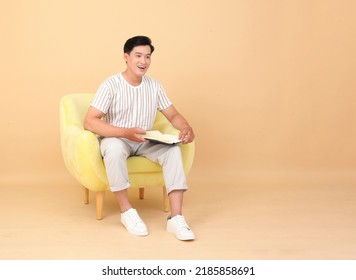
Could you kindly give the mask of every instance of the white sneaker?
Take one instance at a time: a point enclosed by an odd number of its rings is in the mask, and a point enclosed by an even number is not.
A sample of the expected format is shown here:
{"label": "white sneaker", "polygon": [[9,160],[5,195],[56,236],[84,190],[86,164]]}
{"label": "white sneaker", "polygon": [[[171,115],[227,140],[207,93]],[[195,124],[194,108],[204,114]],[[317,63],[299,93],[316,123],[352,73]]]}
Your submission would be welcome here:
{"label": "white sneaker", "polygon": [[129,233],[139,236],[144,236],[148,235],[148,231],[146,226],[145,224],[139,216],[136,210],[132,208],[121,214],[121,222],[126,228]]}
{"label": "white sneaker", "polygon": [[179,215],[177,215],[167,220],[167,231],[173,234],[180,240],[186,241],[187,240],[194,240],[195,236],[193,232],[189,227],[186,222],[183,216]]}

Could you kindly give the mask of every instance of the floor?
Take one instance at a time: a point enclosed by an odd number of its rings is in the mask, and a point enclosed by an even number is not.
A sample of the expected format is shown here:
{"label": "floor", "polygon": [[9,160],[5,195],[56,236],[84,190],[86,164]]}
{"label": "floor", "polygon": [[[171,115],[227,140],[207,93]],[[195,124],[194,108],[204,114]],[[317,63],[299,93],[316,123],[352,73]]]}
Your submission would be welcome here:
{"label": "floor", "polygon": [[167,213],[162,211],[162,194],[159,188],[147,189],[145,200],[138,200],[138,190],[134,189],[130,190],[130,196],[133,204],[149,228],[150,235],[146,237],[138,237],[128,234],[120,223],[118,209],[110,191],[105,195],[104,219],[99,221],[95,219],[95,205],[92,192],[89,204],[82,204],[82,189],[70,176],[65,173],[46,178],[16,180],[0,185],[3,200],[0,206],[0,259],[19,260],[19,259],[48,260],[126,259],[131,260],[162,259],[173,260],[194,259],[198,260],[217,259],[272,260],[293,260],[308,259],[333,260],[356,259],[356,186],[354,180],[336,178],[332,179],[300,177],[290,178],[257,178],[253,176],[243,176],[224,182],[209,179],[207,173],[196,171],[189,178],[190,190],[185,194],[184,213],[187,221],[194,231],[197,238],[194,242],[181,242],[165,231]]}

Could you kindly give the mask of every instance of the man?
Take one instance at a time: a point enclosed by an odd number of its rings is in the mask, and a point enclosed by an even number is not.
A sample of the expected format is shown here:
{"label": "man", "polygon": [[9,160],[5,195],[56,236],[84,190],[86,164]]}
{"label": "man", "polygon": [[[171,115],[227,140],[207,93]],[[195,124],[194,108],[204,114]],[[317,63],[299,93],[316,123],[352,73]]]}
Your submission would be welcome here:
{"label": "man", "polygon": [[142,236],[148,235],[147,227],[130,203],[127,190],[130,185],[127,172],[126,159],[131,156],[144,156],[162,166],[166,187],[170,202],[171,213],[167,221],[167,230],[181,240],[195,240],[194,234],[187,224],[182,213],[183,195],[187,188],[183,167],[180,148],[174,145],[154,144],[143,138],[146,131],[152,128],[157,110],[161,111],[174,127],[180,131],[179,138],[184,145],[191,142],[195,139],[193,130],[185,118],[173,106],[160,83],[145,75],[149,68],[154,47],[147,36],[137,36],[127,40],[124,46],[124,59],[126,63],[126,70],[109,78],[102,83],[97,92],[84,120],[84,128],[101,136],[100,148],[105,164],[110,187],[115,196],[121,211],[121,222],[131,234]]}

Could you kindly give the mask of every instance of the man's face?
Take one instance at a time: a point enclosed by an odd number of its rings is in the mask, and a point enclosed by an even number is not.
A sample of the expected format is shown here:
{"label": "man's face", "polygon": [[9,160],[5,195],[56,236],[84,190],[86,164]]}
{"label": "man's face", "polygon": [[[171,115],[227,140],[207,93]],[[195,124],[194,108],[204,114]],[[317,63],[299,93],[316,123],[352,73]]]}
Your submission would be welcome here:
{"label": "man's face", "polygon": [[134,47],[130,53],[130,54],[125,53],[124,58],[127,63],[127,68],[134,74],[138,76],[143,76],[147,71],[150,65],[151,61],[151,51],[150,46],[146,45],[148,46],[138,46]]}

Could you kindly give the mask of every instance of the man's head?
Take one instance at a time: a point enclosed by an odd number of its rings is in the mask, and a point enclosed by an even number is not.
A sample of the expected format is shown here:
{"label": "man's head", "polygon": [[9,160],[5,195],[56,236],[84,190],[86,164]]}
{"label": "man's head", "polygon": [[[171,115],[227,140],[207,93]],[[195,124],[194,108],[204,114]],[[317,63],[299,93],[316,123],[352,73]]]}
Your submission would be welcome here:
{"label": "man's head", "polygon": [[149,37],[143,36],[137,36],[127,40],[124,46],[124,57],[127,67],[126,73],[130,73],[137,77],[138,76],[142,77],[147,71],[150,65],[151,61],[151,55],[154,50],[154,48]]}
{"label": "man's head", "polygon": [[153,46],[150,38],[145,36],[136,36],[127,40],[123,47],[124,53],[130,54],[134,47],[139,46],[149,46],[152,54],[154,50],[154,46]]}

